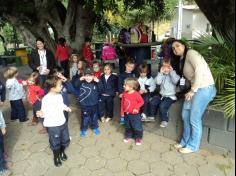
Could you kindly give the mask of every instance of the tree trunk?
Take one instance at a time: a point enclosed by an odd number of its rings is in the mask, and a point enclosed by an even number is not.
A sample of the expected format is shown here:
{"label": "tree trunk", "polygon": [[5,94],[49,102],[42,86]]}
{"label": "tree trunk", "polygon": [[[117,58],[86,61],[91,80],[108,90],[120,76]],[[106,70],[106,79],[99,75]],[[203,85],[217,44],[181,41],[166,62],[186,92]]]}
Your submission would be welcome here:
{"label": "tree trunk", "polygon": [[235,0],[223,0],[225,1],[219,0],[195,0],[197,4],[201,10],[205,15],[213,27],[214,28],[221,34],[226,38],[231,40],[231,41],[235,42]]}

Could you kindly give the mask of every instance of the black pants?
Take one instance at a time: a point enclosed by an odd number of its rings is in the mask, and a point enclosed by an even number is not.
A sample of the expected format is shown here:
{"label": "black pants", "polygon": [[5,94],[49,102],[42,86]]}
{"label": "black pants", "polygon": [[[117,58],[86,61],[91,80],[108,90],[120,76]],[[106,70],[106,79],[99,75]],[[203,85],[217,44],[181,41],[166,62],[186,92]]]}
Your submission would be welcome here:
{"label": "black pants", "polygon": [[4,170],[5,169],[7,168],[5,166],[6,162],[4,158],[4,138],[2,134],[2,132],[0,132],[0,172]]}
{"label": "black pants", "polygon": [[47,127],[47,130],[49,138],[50,148],[53,150],[57,150],[61,148],[61,146],[65,147],[65,148],[69,145],[70,141],[69,136],[68,125],[69,124],[65,123],[61,126],[53,127]]}
{"label": "black pants", "polygon": [[64,76],[67,78],[69,78],[69,60],[64,60],[66,61],[62,61],[60,62],[62,69],[63,67],[64,72]]}
{"label": "black pants", "polygon": [[19,119],[20,122],[24,122],[26,119],[26,114],[24,106],[22,99],[18,99],[20,100],[12,100],[10,101],[11,109],[11,120],[14,120]]}
{"label": "black pants", "polygon": [[106,116],[110,118],[113,118],[114,104],[114,97],[112,96],[103,96],[102,94],[101,99],[101,101],[99,101],[99,116],[101,117]]}

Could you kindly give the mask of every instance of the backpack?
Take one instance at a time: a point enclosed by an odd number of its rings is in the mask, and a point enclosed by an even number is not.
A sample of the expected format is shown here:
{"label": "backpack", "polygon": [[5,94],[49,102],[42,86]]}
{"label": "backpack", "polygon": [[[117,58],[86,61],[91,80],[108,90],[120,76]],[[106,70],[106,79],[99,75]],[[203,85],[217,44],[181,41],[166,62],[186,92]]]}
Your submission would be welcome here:
{"label": "backpack", "polygon": [[102,59],[105,60],[113,60],[117,58],[117,54],[115,49],[113,48],[111,44],[106,43],[106,45],[105,43],[102,49]]}
{"label": "backpack", "polygon": [[130,31],[131,35],[130,33],[131,43],[140,43],[140,40],[141,34],[137,26],[135,26],[131,28]]}
{"label": "backpack", "polygon": [[124,28],[122,29],[121,30],[118,36],[118,42],[125,44],[131,43],[130,42],[130,35],[128,31],[126,31],[128,30]]}

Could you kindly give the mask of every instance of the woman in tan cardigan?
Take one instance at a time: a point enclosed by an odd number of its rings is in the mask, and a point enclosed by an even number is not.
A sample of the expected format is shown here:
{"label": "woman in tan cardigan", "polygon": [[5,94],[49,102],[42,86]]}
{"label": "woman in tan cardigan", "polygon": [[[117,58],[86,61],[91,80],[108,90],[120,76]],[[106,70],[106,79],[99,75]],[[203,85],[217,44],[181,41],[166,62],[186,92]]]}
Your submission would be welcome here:
{"label": "woman in tan cardigan", "polygon": [[184,86],[186,80],[190,81],[191,85],[191,89],[185,95],[185,99],[182,110],[182,118],[184,126],[183,127],[183,135],[180,142],[174,146],[182,153],[189,153],[198,151],[199,149],[202,133],[202,117],[206,108],[210,101],[212,101],[216,94],[216,89],[214,84],[214,80],[208,65],[201,54],[199,54],[196,50],[188,49],[186,45],[180,40],[174,40],[172,44],[172,49],[174,55],[179,57],[180,64],[179,65],[181,74],[182,77],[180,81],[180,85]]}

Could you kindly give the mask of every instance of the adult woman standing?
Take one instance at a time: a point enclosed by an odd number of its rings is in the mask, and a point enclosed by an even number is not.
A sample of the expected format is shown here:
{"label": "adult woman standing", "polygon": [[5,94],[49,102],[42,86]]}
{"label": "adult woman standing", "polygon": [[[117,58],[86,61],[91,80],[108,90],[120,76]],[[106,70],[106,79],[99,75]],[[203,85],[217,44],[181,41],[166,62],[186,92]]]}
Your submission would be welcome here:
{"label": "adult woman standing", "polygon": [[46,76],[53,70],[55,63],[55,61],[53,53],[45,47],[45,45],[44,40],[40,37],[36,39],[36,49],[32,51],[32,52],[29,56],[29,65],[33,71],[38,71],[40,75],[39,76],[40,86],[44,86],[43,85],[46,79]]}
{"label": "adult woman standing", "polygon": [[69,62],[70,52],[70,48],[66,45],[66,41],[65,38],[62,37],[58,39],[58,43],[57,48],[55,54],[55,59],[59,61],[60,62],[60,66],[63,68],[65,77],[69,78]]}
{"label": "adult woman standing", "polygon": [[182,118],[184,126],[183,127],[183,135],[180,143],[174,146],[182,153],[189,153],[198,151],[200,145],[202,133],[202,117],[205,110],[210,101],[212,101],[216,94],[216,89],[214,85],[214,80],[208,65],[201,54],[196,51],[192,49],[188,49],[186,45],[180,40],[174,40],[172,43],[173,54],[180,57],[179,63],[180,69],[182,73],[182,77],[180,81],[180,85],[184,85],[185,79],[189,80],[191,85],[191,89],[185,95],[185,99],[182,110]]}

